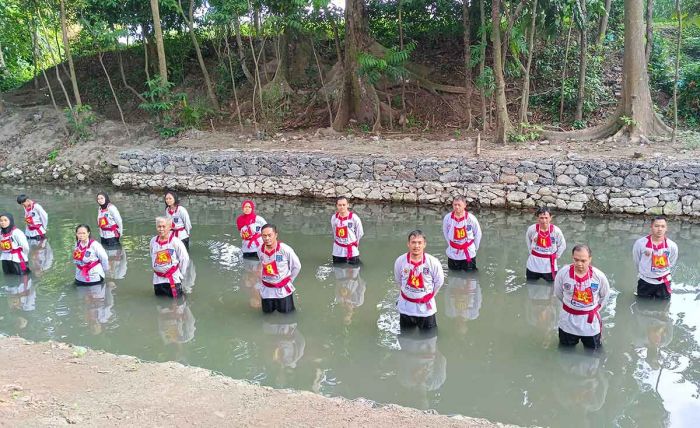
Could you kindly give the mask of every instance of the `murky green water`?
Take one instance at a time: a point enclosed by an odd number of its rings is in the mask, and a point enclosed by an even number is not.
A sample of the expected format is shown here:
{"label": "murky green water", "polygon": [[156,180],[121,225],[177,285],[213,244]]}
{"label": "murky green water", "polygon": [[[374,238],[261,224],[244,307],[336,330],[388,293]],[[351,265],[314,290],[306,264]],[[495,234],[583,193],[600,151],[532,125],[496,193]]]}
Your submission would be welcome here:
{"label": "murky green water", "polygon": [[[243,197],[183,196],[194,226],[191,250],[196,276],[188,301],[179,304],[153,296],[147,246],[155,230],[152,219],[163,211],[160,196],[117,191],[111,195],[125,221],[124,253],[112,254],[116,277],[104,287],[75,289],[71,256],[73,229],[78,222],[96,223],[95,189],[30,188],[28,192],[46,208],[50,217],[48,246],[33,249],[31,283],[21,283],[17,277],[5,276],[0,279],[0,331],[36,340],[58,340],[156,361],[174,360],[270,386],[311,390],[328,396],[363,397],[374,400],[525,425],[562,426],[697,426],[700,415],[700,305],[698,301],[700,226],[671,222],[670,234],[682,250],[670,308],[658,302],[637,302],[633,294],[636,278],[631,257],[632,242],[649,228],[638,219],[598,219],[566,214],[554,218],[569,242],[586,241],[593,246],[594,264],[607,273],[615,292],[605,311],[604,352],[591,356],[578,347],[573,354],[557,349],[556,323],[558,308],[546,283],[526,284],[524,276],[525,248],[523,233],[533,219],[529,214],[484,211],[477,213],[485,235],[478,258],[480,269],[476,274],[450,275],[438,298],[438,338],[399,337],[392,269],[395,258],[405,250],[406,233],[417,226],[429,234],[428,251],[446,263],[440,229],[443,212],[433,208],[358,204],[355,209],[362,217],[366,234],[362,242],[363,265],[357,269],[335,268],[330,264],[329,218],[333,210],[332,203],[256,198],[258,213],[281,227],[280,238],[297,250],[304,267],[296,283],[297,314],[264,316],[256,299],[254,265],[240,259],[234,220]],[[21,217],[12,187],[0,187],[0,208]]]}

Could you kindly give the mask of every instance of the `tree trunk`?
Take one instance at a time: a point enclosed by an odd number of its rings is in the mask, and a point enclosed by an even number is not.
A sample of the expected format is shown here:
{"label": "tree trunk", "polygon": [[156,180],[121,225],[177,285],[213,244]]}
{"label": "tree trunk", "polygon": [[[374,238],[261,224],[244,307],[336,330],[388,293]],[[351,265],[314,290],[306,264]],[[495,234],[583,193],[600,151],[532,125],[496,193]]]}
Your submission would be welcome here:
{"label": "tree trunk", "polygon": [[338,26],[334,16],[331,15],[328,8],[323,9],[331,25],[333,31],[334,37],[334,41],[336,52],[338,62],[342,62],[343,58],[342,59],[342,54],[340,46],[340,40]]}
{"label": "tree trunk", "polygon": [[534,42],[535,38],[537,12],[538,0],[533,0],[533,7],[531,13],[531,23],[528,38],[528,55],[523,77],[522,92],[520,110],[520,123],[525,124],[529,122],[527,113],[529,108],[530,76],[531,67],[535,46]]}
{"label": "tree trunk", "polygon": [[125,122],[125,121],[122,109],[115,91],[110,77],[104,64],[103,59],[103,52],[100,51],[98,54],[98,59],[104,73],[106,77],[112,94],[119,112],[122,123],[124,126],[127,136],[131,137],[129,129]]}
{"label": "tree trunk", "polygon": [[243,72],[249,82],[254,84],[255,80],[254,76],[252,75],[247,66],[245,60],[245,56],[241,33],[239,17],[237,16],[233,18],[233,22],[235,29],[235,34],[239,61]]}
{"label": "tree trunk", "polygon": [[64,48],[67,61],[68,61],[72,86],[77,107],[80,107],[82,104],[78,87],[77,79],[69,44],[67,24],[64,0],[60,0],[60,17]]}
{"label": "tree trunk", "polygon": [[166,59],[163,38],[161,27],[159,8],[158,0],[150,0],[151,9],[152,11],[154,31],[158,56],[159,72],[161,79],[161,84],[165,86],[168,80]]}
{"label": "tree trunk", "polygon": [[39,86],[39,82],[38,75],[39,77],[38,56],[38,40],[37,27],[33,14],[32,16],[30,26],[31,35],[32,41],[32,59],[33,65],[34,87],[37,91]]}
{"label": "tree trunk", "polygon": [[7,67],[6,66],[4,57],[2,49],[2,44],[0,40],[0,74],[4,74],[5,72]]}
{"label": "tree trunk", "polygon": [[[406,115],[406,90],[405,80],[403,76],[401,76],[401,112],[399,120],[399,124],[404,129],[407,122]],[[402,52],[404,49],[403,16],[403,2],[400,0],[398,5],[399,7],[398,13],[399,12],[398,20],[399,28],[399,47]],[[389,114],[390,128],[393,129],[393,118],[391,114]],[[391,109],[391,99],[387,93],[388,104]]]}
{"label": "tree trunk", "polygon": [[609,16],[611,8],[612,0],[605,0],[604,12],[601,16],[597,34],[596,43],[598,46],[602,45],[605,38],[606,33],[608,24]]}
{"label": "tree trunk", "polygon": [[[672,131],[655,113],[649,87],[648,76],[645,58],[644,25],[644,5],[643,0],[624,0],[624,44],[622,92],[616,112],[602,125],[578,131],[566,132],[544,132],[543,135],[550,138],[588,141],[607,137],[614,134],[626,133],[632,142],[638,142],[646,137],[654,135],[666,135]],[[620,118],[625,118],[622,124]]]}
{"label": "tree trunk", "polygon": [[[481,39],[480,65],[479,68],[480,75],[483,79],[485,73],[486,51],[487,40],[485,10],[485,0],[480,0],[480,17]],[[482,131],[484,131],[490,127],[487,112],[486,88],[482,87],[480,90],[481,105]]]}
{"label": "tree trunk", "polygon": [[329,118],[329,126],[332,127],[333,123],[333,118],[331,105],[327,90],[325,90],[325,85],[323,77],[323,73],[318,58],[315,48],[315,42],[312,36],[310,42],[317,67],[319,75],[319,79],[321,84],[321,90],[324,95],[327,107]]}
{"label": "tree trunk", "polygon": [[678,123],[678,108],[677,93],[679,74],[679,69],[681,49],[682,31],[682,18],[680,4],[680,0],[675,0],[675,13],[678,21],[677,32],[678,30],[675,57],[675,73],[674,78],[673,101],[673,114],[674,118],[672,136],[672,142],[675,142],[676,134]]}
{"label": "tree trunk", "polygon": [[561,123],[563,122],[564,100],[564,94],[566,74],[567,73],[568,57],[570,45],[571,33],[572,29],[572,25],[569,25],[565,51],[565,55],[563,65],[561,81],[560,106],[559,111],[559,122]]}
{"label": "tree trunk", "polygon": [[467,129],[471,129],[472,125],[471,99],[472,97],[472,85],[471,54],[470,45],[471,27],[469,11],[469,0],[462,0],[462,13],[464,32],[463,39],[465,71],[465,78],[466,98],[467,104],[466,108],[467,124]]}
{"label": "tree trunk", "polygon": [[580,121],[583,119],[583,106],[585,98],[585,86],[587,62],[587,51],[588,47],[587,38],[587,22],[588,22],[586,6],[586,0],[581,0],[580,3],[582,16],[579,31],[580,35],[579,44],[579,70],[578,87],[577,102],[575,114],[575,120]]}
{"label": "tree trunk", "polygon": [[230,75],[232,86],[237,117],[239,122],[240,130],[243,131],[243,125],[242,118],[240,110],[240,105],[237,93],[236,83],[233,70],[233,63],[231,57],[230,46],[228,36],[228,29],[225,33],[226,54],[228,61]]}
{"label": "tree trunk", "polygon": [[650,58],[653,46],[653,14],[654,0],[647,0],[646,17],[646,35],[645,56],[645,60],[648,65]]}
{"label": "tree trunk", "polygon": [[493,141],[497,144],[506,144],[508,134],[512,129],[512,124],[508,115],[505,91],[505,82],[503,70],[501,47],[500,14],[500,0],[493,0],[491,13],[492,29],[492,42],[494,73],[496,84],[496,130]]}
{"label": "tree trunk", "polygon": [[220,111],[220,107],[216,95],[214,94],[213,87],[208,71],[204,62],[199,43],[194,30],[193,16],[194,0],[190,0],[189,4],[188,15],[186,16],[182,7],[180,0],[178,0],[178,6],[185,22],[188,26],[191,39],[194,46],[199,65],[203,75],[209,99],[215,111]]}
{"label": "tree trunk", "polygon": [[359,78],[357,58],[359,53],[369,48],[370,40],[368,34],[368,18],[364,0],[347,0],[345,10],[345,21],[346,25],[345,48],[343,67],[343,75],[338,110],[333,123],[333,128],[339,131],[347,126],[351,118],[364,123],[376,124],[378,105],[377,95],[372,86],[367,84]]}

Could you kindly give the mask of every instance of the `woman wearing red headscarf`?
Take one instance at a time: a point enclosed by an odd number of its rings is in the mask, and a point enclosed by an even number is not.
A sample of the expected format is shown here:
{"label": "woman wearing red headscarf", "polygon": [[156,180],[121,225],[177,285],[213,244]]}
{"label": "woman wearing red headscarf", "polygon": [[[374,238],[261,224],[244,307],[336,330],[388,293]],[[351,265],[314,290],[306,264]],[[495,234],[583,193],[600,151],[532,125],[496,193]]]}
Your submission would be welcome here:
{"label": "woman wearing red headscarf", "polygon": [[255,214],[255,205],[253,201],[249,200],[245,200],[242,204],[243,214],[237,218],[237,225],[242,241],[241,249],[243,253],[243,257],[258,259],[257,251],[262,244],[260,232],[261,228],[267,223],[265,219]]}

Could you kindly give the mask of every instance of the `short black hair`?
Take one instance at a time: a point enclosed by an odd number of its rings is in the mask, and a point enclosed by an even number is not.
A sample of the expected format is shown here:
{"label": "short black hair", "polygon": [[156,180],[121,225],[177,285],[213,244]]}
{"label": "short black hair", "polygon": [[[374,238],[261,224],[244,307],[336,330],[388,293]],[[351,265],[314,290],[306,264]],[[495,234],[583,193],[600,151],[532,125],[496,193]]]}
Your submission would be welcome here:
{"label": "short black hair", "polygon": [[549,207],[545,206],[540,206],[536,211],[536,216],[538,216],[542,214],[550,214],[551,216],[551,211]]}
{"label": "short black hair", "polygon": [[349,202],[349,200],[346,196],[342,195],[336,198],[336,203],[342,200],[345,200]]}
{"label": "short black hair", "polygon": [[28,199],[26,195],[24,194],[19,194],[16,199],[18,204],[22,204]]}
{"label": "short black hair", "polygon": [[578,243],[573,247],[572,252],[572,256],[575,252],[579,251],[584,250],[588,252],[589,257],[592,257],[592,252],[590,247],[586,244],[580,243]]}
{"label": "short black hair", "polygon": [[653,225],[656,221],[660,221],[662,220],[666,222],[667,220],[668,219],[664,216],[662,215],[658,215],[653,217],[652,217],[651,221],[651,225]]}
{"label": "short black hair", "polygon": [[411,231],[408,236],[408,241],[410,242],[411,239],[417,237],[422,237],[427,243],[427,239],[424,233],[424,232],[419,229],[414,229],[416,230]]}
{"label": "short black hair", "polygon": [[276,233],[278,233],[276,225],[271,223],[266,223],[265,226],[264,224],[260,230],[261,232],[265,229],[270,228]]}
{"label": "short black hair", "polygon": [[89,225],[85,224],[78,224],[75,229],[75,234],[81,228],[85,228],[89,234],[91,233],[91,229]]}

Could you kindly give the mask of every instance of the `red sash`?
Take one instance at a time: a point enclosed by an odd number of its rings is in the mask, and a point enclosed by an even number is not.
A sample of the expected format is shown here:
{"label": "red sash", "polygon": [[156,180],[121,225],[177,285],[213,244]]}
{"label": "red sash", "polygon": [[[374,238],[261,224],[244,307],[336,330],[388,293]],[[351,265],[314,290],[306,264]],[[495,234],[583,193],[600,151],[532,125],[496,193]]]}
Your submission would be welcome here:
{"label": "red sash", "polygon": [[[546,233],[541,232],[539,224],[537,224],[536,227],[537,235],[538,233],[537,239],[538,245],[542,240],[549,245],[541,245],[539,246],[549,248],[552,246],[551,233],[553,233],[554,228],[552,224],[550,224],[549,229]],[[556,260],[557,259],[556,252],[551,254],[540,253],[533,249],[531,252],[532,255],[536,257],[549,259],[551,272],[553,277],[555,277],[557,272],[555,268]]]}
{"label": "red sash", "polygon": [[401,291],[400,293],[402,298],[412,303],[421,304],[427,304],[427,307],[429,310],[432,309],[432,304],[431,306],[430,302],[433,298],[435,294],[434,292],[424,295],[423,297],[414,299],[407,296]]}
{"label": "red sash", "polygon": [[177,298],[177,290],[175,282],[173,277],[179,268],[179,264],[175,264],[177,265],[172,266],[169,270],[163,273],[155,271],[156,276],[163,278],[167,278],[170,285],[171,291],[173,298]]}
{"label": "red sash", "polygon": [[292,291],[288,284],[291,282],[291,276],[288,276],[281,280],[280,282],[276,283],[272,283],[262,280],[261,281],[263,286],[270,288],[285,288],[285,289],[288,293],[292,293]]}
{"label": "red sash", "polygon": [[[174,235],[179,238],[179,232],[181,232],[185,230],[184,224],[182,227],[176,227],[175,224],[174,220],[171,220],[171,229]],[[180,206],[176,207],[174,211],[173,211],[169,208],[166,210],[168,214],[172,217],[178,211],[179,207]]]}
{"label": "red sash", "polygon": [[244,228],[248,228],[250,232],[251,230],[250,225],[256,223],[254,222],[251,223],[242,227],[241,230],[241,236],[242,240],[247,241],[247,245],[248,249],[252,249],[252,247],[254,243],[259,246],[260,245],[261,235],[260,233],[254,233],[250,236],[246,237],[243,233]]}
{"label": "red sash", "polygon": [[359,245],[357,241],[346,244],[340,243],[337,241],[335,241],[335,244],[343,248],[346,248],[347,252],[346,253],[347,258],[350,259],[352,256],[352,247],[358,247]]}
{"label": "red sash", "polygon": [[23,272],[26,271],[26,265],[21,247],[12,248],[11,238],[12,232],[11,230],[9,234],[2,234],[2,241],[9,244],[9,248],[5,250],[5,243],[3,246],[3,251],[8,251],[12,254],[16,254],[19,259],[20,267]]}
{"label": "red sash", "polygon": [[[646,248],[653,250],[651,255],[652,259],[652,267],[654,267],[654,251],[660,250],[669,248],[668,247],[665,237],[663,243],[659,244],[658,246],[653,244],[651,240],[651,235],[648,235],[647,238]],[[655,278],[658,280],[663,281],[669,295],[672,291],[671,282],[669,278],[670,274],[667,274],[660,277]],[[668,258],[664,255],[662,260],[665,260],[666,266],[668,266]]]}

